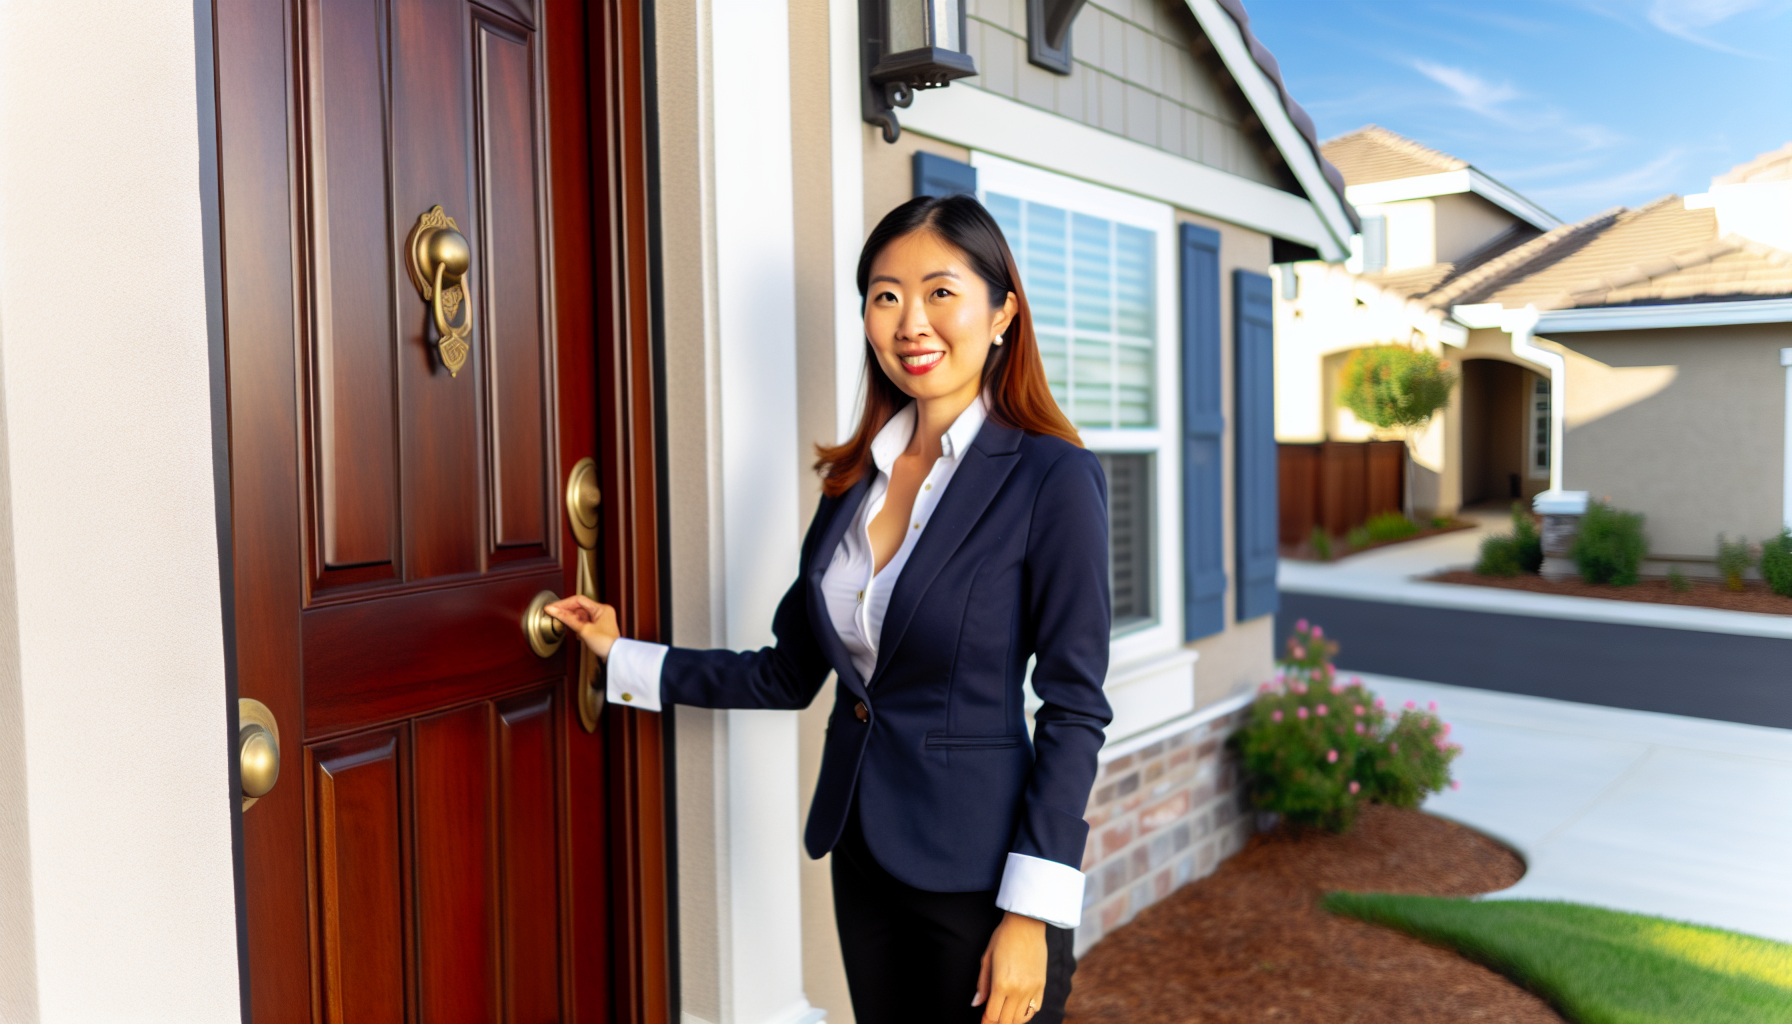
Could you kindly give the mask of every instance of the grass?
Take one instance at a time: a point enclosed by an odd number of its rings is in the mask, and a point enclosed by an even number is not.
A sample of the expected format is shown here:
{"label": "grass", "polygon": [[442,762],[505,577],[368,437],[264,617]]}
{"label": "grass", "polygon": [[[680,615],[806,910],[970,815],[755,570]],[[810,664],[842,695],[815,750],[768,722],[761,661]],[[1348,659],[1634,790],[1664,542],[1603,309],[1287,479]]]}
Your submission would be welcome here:
{"label": "grass", "polygon": [[1329,911],[1390,927],[1452,949],[1503,974],[1548,1000],[1576,1024],[1749,1024],[1792,1020],[1792,945],[1721,930],[1565,902],[1506,900],[1484,901],[1401,895],[1332,893],[1323,902]]}

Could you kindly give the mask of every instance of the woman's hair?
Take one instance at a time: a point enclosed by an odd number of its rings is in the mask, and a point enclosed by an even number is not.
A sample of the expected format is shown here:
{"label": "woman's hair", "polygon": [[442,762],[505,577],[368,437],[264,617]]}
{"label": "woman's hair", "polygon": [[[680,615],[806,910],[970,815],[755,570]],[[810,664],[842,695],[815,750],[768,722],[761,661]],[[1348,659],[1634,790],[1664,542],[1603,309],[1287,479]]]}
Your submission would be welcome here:
{"label": "woman's hair", "polygon": [[[982,371],[982,389],[989,402],[989,419],[1032,435],[1052,435],[1082,447],[1078,433],[1053,399],[1047,382],[1019,272],[1000,227],[979,201],[967,195],[915,197],[888,213],[866,239],[855,275],[863,306],[874,261],[891,242],[917,231],[930,231],[963,254],[973,271],[987,284],[992,307],[1000,307],[1010,292],[1016,298],[1017,312],[1003,336],[1004,343],[991,348]],[[866,338],[863,415],[852,437],[838,446],[817,445],[816,471],[822,475],[824,493],[837,497],[857,483],[871,464],[871,445],[879,430],[911,399],[886,375]]]}

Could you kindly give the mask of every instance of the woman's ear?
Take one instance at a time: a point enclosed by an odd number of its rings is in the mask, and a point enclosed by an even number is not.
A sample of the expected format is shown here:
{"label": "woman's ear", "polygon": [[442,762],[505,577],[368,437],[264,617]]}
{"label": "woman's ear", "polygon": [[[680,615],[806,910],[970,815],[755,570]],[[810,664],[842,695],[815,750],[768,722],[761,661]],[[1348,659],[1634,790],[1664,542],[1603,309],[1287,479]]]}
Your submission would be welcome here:
{"label": "woman's ear", "polygon": [[1002,307],[998,310],[992,325],[994,335],[993,344],[998,345],[1003,343],[1005,333],[1011,325],[1018,312],[1018,304],[1015,294],[1011,291],[1006,294]]}

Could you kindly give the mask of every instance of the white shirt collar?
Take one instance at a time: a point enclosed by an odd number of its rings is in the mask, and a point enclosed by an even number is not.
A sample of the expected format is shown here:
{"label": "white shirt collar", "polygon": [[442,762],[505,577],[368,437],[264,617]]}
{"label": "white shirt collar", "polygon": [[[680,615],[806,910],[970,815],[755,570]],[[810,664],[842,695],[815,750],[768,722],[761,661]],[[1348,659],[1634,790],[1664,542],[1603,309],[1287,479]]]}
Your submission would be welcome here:
{"label": "white shirt collar", "polygon": [[[911,401],[890,418],[874,439],[871,446],[872,458],[879,471],[886,474],[890,473],[896,460],[912,440],[917,415],[915,403]],[[959,460],[974,441],[987,417],[987,398],[981,394],[957,418],[942,437],[942,458]]]}

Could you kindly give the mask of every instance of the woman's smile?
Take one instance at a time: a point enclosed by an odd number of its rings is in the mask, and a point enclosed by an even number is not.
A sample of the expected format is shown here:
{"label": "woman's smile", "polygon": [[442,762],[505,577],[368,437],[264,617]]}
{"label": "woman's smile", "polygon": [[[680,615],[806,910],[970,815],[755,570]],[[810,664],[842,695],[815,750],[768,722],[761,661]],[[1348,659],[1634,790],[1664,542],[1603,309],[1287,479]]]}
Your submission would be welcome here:
{"label": "woman's smile", "polygon": [[944,352],[935,350],[909,354],[900,355],[899,358],[905,371],[912,375],[919,375],[927,373],[937,367],[944,356]]}

